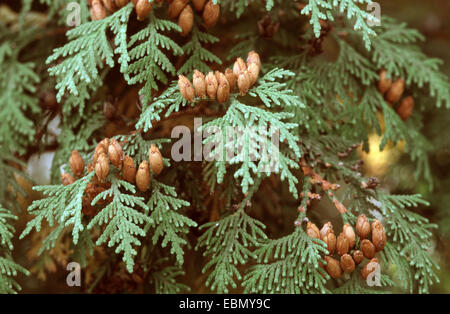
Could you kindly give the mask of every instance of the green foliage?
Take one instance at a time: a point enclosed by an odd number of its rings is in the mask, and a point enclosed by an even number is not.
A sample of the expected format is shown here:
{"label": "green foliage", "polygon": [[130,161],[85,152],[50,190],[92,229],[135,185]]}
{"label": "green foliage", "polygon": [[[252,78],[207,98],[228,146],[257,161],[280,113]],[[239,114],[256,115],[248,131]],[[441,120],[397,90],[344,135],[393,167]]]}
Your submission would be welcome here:
{"label": "green foliage", "polygon": [[34,66],[32,62],[21,63],[18,59],[19,52],[21,47],[15,47],[8,41],[0,44],[0,88],[2,92],[0,95],[0,119],[3,121],[0,126],[0,143],[12,151],[22,153],[26,152],[26,146],[34,140],[35,130],[34,124],[28,115],[40,113],[40,108],[38,105],[38,99],[32,95],[35,91],[35,85],[39,82],[39,78],[33,70]]}
{"label": "green foliage", "polygon": [[[106,65],[113,67],[115,62],[113,58],[115,54],[119,54],[119,62],[123,69],[127,68],[127,63],[130,57],[128,56],[126,36],[127,24],[132,8],[130,4],[102,20],[88,22],[68,31],[66,34],[69,40],[67,44],[62,47],[55,49],[53,54],[47,60],[47,65],[64,58],[61,62],[53,66],[49,70],[49,74],[56,77],[57,83],[55,88],[59,90],[57,96],[59,101],[66,91],[78,97],[79,93],[78,85],[88,85],[101,79],[99,75],[99,69],[102,69]],[[113,49],[112,45],[107,36],[108,29],[114,33],[114,44],[117,49]]]}
{"label": "green foliage", "polygon": [[270,240],[266,240],[254,253],[257,257],[257,265],[251,267],[245,277],[243,284],[246,293],[296,293],[317,292],[324,293],[328,291],[324,286],[329,276],[318,264],[324,262],[321,255],[327,252],[323,242],[319,241],[315,242],[312,238],[308,237],[304,231],[298,228],[293,233],[280,239]]}
{"label": "green foliage", "polygon": [[73,244],[77,244],[80,232],[85,229],[82,219],[82,197],[87,185],[96,172],[92,172],[67,186],[61,185],[33,186],[33,189],[41,192],[48,197],[33,202],[28,209],[29,213],[35,216],[27,225],[19,238],[23,238],[31,232],[33,228],[38,232],[41,230],[42,223],[45,219],[51,227],[55,227],[44,241],[39,253],[52,248],[55,244],[65,227],[72,227]]}
{"label": "green foliage", "polygon": [[207,229],[198,240],[197,248],[204,247],[206,248],[203,255],[211,258],[203,268],[202,272],[211,271],[205,284],[219,293],[228,293],[230,287],[237,288],[234,277],[241,281],[242,277],[238,269],[239,264],[244,265],[257,256],[250,249],[259,245],[260,241],[267,237],[262,230],[266,227],[260,222],[252,218],[245,213],[244,208],[259,184],[255,184],[236,212],[218,221],[206,223],[199,228],[203,229]]}
{"label": "green foliage", "polygon": [[[123,65],[123,69],[125,69],[126,77],[129,84],[141,83],[146,81],[139,93],[144,95],[143,103],[147,104],[151,99],[151,89],[158,90],[157,81],[167,85],[168,79],[165,72],[174,75],[176,70],[174,66],[161,49],[171,51],[175,56],[183,54],[181,47],[168,37],[159,32],[174,30],[180,33],[181,29],[177,24],[170,21],[157,18],[152,11],[149,18],[150,22],[148,23],[147,27],[132,36],[128,45],[129,48],[133,47],[129,53],[130,58],[134,61],[129,66]],[[135,43],[140,43],[134,47]]]}
{"label": "green foliage", "polygon": [[187,243],[185,236],[189,231],[189,227],[196,227],[197,223],[191,219],[177,212],[181,208],[185,206],[190,206],[189,202],[177,198],[177,194],[174,188],[157,181],[153,178],[151,185],[151,196],[147,204],[148,208],[151,213],[150,217],[151,221],[147,225],[145,229],[147,230],[150,228],[154,229],[152,239],[155,245],[161,237],[162,238],[161,247],[166,247],[169,243],[171,246],[170,252],[175,255],[178,265],[182,264],[184,252],[183,248]]}
{"label": "green foliage", "polygon": [[392,263],[399,261],[397,269],[399,276],[404,288],[412,292],[416,283],[417,284],[419,293],[428,293],[431,285],[435,282],[439,282],[436,272],[439,268],[428,252],[432,235],[430,230],[438,226],[430,223],[427,219],[404,208],[415,206],[419,204],[430,205],[418,195],[390,195],[378,193],[382,213],[384,217],[383,221],[386,225],[386,231],[388,235],[392,240],[392,249],[387,250],[386,259]]}
{"label": "green foliage", "polygon": [[[167,294],[184,293],[190,290],[189,287],[176,281],[177,277],[185,275],[185,273],[180,267],[176,266],[167,266],[158,271],[153,271],[150,278],[149,283],[155,285],[155,292],[159,294]],[[163,263],[167,259],[161,259],[156,262],[158,266]]]}
{"label": "green foliage", "polygon": [[[135,196],[136,190],[133,185],[125,181],[116,178],[114,174],[110,174],[109,178],[112,186],[107,190],[100,193],[92,200],[92,205],[96,205],[97,202],[108,197],[112,198],[111,202],[102,209],[89,223],[87,228],[92,229],[95,225],[101,226],[106,225],[103,232],[96,242],[97,245],[107,242],[109,247],[117,245],[115,252],[118,253],[123,252],[123,260],[126,264],[127,270],[132,274],[134,263],[134,257],[137,253],[133,246],[140,246],[141,242],[139,241],[138,236],[144,237],[146,233],[140,225],[153,222],[152,218],[140,212],[138,208],[148,209],[145,203],[143,197]],[[122,193],[121,189],[130,192],[130,194]]]}
{"label": "green foliage", "polygon": [[201,72],[206,73],[211,70],[209,66],[205,63],[211,63],[222,64],[221,60],[207,49],[203,47],[203,44],[211,44],[216,43],[220,40],[218,38],[210,34],[201,31],[197,25],[198,21],[197,19],[192,30],[192,35],[191,40],[186,43],[182,48],[184,54],[189,56],[189,57],[178,71],[179,74],[187,73],[191,73],[195,68]]}

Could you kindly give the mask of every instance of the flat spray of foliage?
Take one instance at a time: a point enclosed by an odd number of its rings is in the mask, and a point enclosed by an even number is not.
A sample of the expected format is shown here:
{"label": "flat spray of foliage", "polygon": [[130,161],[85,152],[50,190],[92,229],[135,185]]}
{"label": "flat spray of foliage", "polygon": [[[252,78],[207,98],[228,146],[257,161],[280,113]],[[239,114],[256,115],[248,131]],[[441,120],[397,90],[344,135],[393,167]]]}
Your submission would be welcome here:
{"label": "flat spray of foliage", "polygon": [[[84,267],[95,246],[106,246],[122,260],[128,272],[133,273],[137,261],[145,264],[152,260],[152,270],[147,282],[159,293],[178,293],[190,288],[177,281],[183,274],[186,252],[198,249],[204,257],[205,284],[213,291],[223,293],[236,289],[250,293],[374,293],[391,291],[393,284],[409,292],[428,292],[431,285],[437,281],[436,266],[427,251],[434,225],[407,208],[427,204],[419,195],[391,195],[384,191],[363,189],[358,174],[349,170],[356,156],[341,160],[335,154],[347,148],[349,143],[362,142],[367,149],[368,134],[375,132],[383,135],[381,149],[389,142],[405,141],[405,151],[416,165],[415,178],[433,184],[427,153],[431,148],[429,140],[420,133],[420,108],[450,106],[450,83],[438,69],[440,61],[426,57],[415,44],[424,37],[403,24],[386,17],[379,27],[370,27],[367,21],[374,18],[364,9],[369,0],[309,0],[300,12],[294,1],[280,0],[257,1],[253,0],[213,1],[221,5],[221,12],[230,22],[230,34],[240,33],[225,46],[230,60],[222,60],[211,51],[211,47],[220,46],[225,39],[213,28],[207,32],[196,17],[192,31],[186,39],[180,40],[180,26],[166,18],[167,5],[154,10],[134,34],[129,28],[133,8],[131,3],[100,21],[91,21],[84,13],[81,25],[66,31],[63,44],[50,43],[54,50],[45,56],[24,56],[21,50],[36,38],[37,31],[24,25],[33,0],[24,0],[18,31],[0,24],[0,148],[0,292],[13,292],[21,289],[13,278],[20,272],[29,273],[12,260],[13,223],[17,215],[16,195],[23,192],[14,177],[22,174],[13,166],[21,163],[12,156],[25,154],[35,138],[34,122],[43,118],[36,91],[43,64],[54,85],[62,108],[61,134],[52,170],[52,185],[33,187],[44,195],[27,209],[32,216],[21,236],[40,231],[44,223],[52,229],[43,242],[40,253],[51,250],[64,237],[70,237],[75,257]],[[203,167],[202,179],[212,193],[218,186],[226,203],[219,220],[199,225],[200,235],[193,244],[189,235],[198,223],[188,215],[188,209],[205,210],[201,200],[201,186],[194,184],[182,192],[178,187],[179,166],[172,164],[167,170],[164,182],[152,175],[151,188],[145,193],[138,192],[134,185],[116,178],[114,168],[107,178],[110,188],[99,194],[91,203],[98,206],[106,197],[110,200],[95,217],[87,217],[81,212],[83,191],[95,172],[86,173],[72,184],[65,186],[58,183],[59,168],[68,161],[72,149],[81,150],[88,161],[98,140],[103,124],[98,100],[106,74],[114,68],[119,69],[128,85],[139,85],[143,106],[139,119],[135,121],[137,133],[128,137],[125,152],[139,162],[146,158],[150,143],[156,143],[162,148],[170,139],[146,140],[139,132],[151,132],[154,124],[199,103],[188,104],[176,87],[176,74],[183,74],[191,78],[194,68],[204,72],[218,68],[238,56],[245,58],[251,49],[263,56],[263,73],[245,97],[234,92],[222,107],[223,115],[211,118],[203,126],[225,130],[229,125],[247,130],[256,127],[280,131],[279,177],[293,198],[313,190],[299,169],[300,159],[320,155],[321,160],[331,165],[320,174],[330,182],[344,176],[348,182],[339,201],[347,203],[348,212],[341,217],[352,224],[362,212],[372,219],[375,211],[382,215],[389,242],[380,256],[385,265],[396,265],[396,272],[383,270],[382,287],[369,287],[360,279],[359,272],[337,285],[329,285],[330,279],[321,267],[326,249],[322,241],[312,241],[301,227],[279,238],[269,238],[265,222],[252,217],[252,199],[269,174],[259,169],[270,164],[270,160],[251,160],[248,154],[259,154],[246,133],[233,145],[242,148],[241,153],[230,160],[209,162]],[[408,87],[417,98],[417,109],[411,119],[403,122],[375,88],[380,68],[385,68],[391,76],[404,78]],[[335,27],[330,35],[339,47],[339,54],[334,62],[309,54],[308,43],[321,36],[321,20],[327,21]],[[248,27],[244,20],[254,23],[267,12],[275,16],[280,8],[285,12],[279,31],[271,41],[262,38],[255,27]],[[49,7],[49,27],[57,28],[64,24],[67,12],[62,9],[70,0],[39,1]],[[294,206],[292,210],[300,222],[307,216]],[[309,23],[300,40],[296,32]],[[378,112],[384,115],[384,126],[379,125]],[[87,2],[82,0],[82,12],[88,13]],[[187,165],[183,170],[187,177],[192,172]],[[183,55],[181,65],[173,62]],[[219,105],[211,100],[210,105],[215,109]],[[214,140],[206,137],[204,144]],[[306,205],[304,199],[296,204]]]}

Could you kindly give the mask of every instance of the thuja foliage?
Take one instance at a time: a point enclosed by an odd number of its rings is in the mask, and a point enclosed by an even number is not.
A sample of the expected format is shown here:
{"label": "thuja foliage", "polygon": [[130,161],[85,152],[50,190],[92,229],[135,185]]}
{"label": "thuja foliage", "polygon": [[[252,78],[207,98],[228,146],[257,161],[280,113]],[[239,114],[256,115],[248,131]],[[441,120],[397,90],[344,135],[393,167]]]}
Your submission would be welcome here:
{"label": "thuja foliage", "polygon": [[[450,82],[439,70],[440,60],[429,58],[416,45],[425,39],[420,33],[388,17],[378,20],[366,10],[367,0],[302,1],[268,0],[211,1],[220,7],[219,27],[206,26],[201,14],[195,12],[189,34],[181,36],[183,24],[169,18],[167,1],[156,2],[147,17],[138,22],[132,2],[101,19],[90,19],[87,1],[81,1],[80,26],[64,29],[69,12],[62,10],[70,1],[38,1],[46,7],[44,24],[33,28],[27,23],[34,1],[24,0],[13,22],[0,22],[0,82],[2,93],[0,97],[0,150],[0,293],[21,290],[14,278],[20,272],[28,274],[27,270],[13,262],[14,221],[20,213],[18,194],[25,194],[18,179],[30,154],[48,149],[44,140],[47,128],[38,123],[48,116],[60,116],[60,133],[52,147],[55,152],[49,185],[35,185],[33,189],[42,195],[26,209],[31,217],[19,238],[40,247],[35,258],[79,262],[86,273],[86,291],[121,292],[139,287],[140,291],[163,293],[195,291],[262,293],[384,293],[394,291],[426,293],[439,280],[436,274],[438,267],[428,252],[437,226],[415,212],[415,207],[429,205],[420,195],[392,195],[382,187],[371,184],[355,166],[358,156],[350,147],[356,145],[367,151],[369,136],[375,132],[382,136],[381,150],[398,143],[415,166],[414,178],[434,184],[427,153],[432,149],[432,141],[421,133],[423,109],[435,107],[450,108]],[[382,221],[387,233],[387,246],[378,255],[382,268],[380,286],[369,286],[360,276],[361,265],[350,275],[333,280],[325,270],[326,242],[308,237],[305,228],[306,220],[321,224],[331,219],[335,227],[347,223],[354,225],[359,214]],[[164,157],[164,170],[160,175],[151,170],[149,188],[144,191],[121,177],[121,169],[111,165],[102,190],[86,204],[87,186],[95,179],[97,169],[85,167],[81,175],[72,172],[69,162],[72,150],[79,150],[86,166],[92,161],[96,146],[105,136],[121,141],[124,154],[132,158],[137,168],[146,160],[152,144],[158,145]],[[197,97],[191,102],[184,98],[177,84],[177,74],[191,78],[195,69],[204,73],[231,68],[236,57],[245,58],[252,49],[262,57],[261,75],[246,94],[233,89],[225,102]],[[385,69],[389,77],[403,79],[416,104],[411,118],[403,120],[377,89],[380,69]],[[184,123],[190,135],[215,130],[200,138],[200,145],[214,147],[199,160],[190,158],[174,161],[169,157],[173,151],[172,127]],[[116,89],[126,108],[136,108],[134,115],[126,116],[123,111],[112,118],[103,111]],[[58,108],[54,113],[44,106],[39,91],[50,87],[55,90]],[[31,49],[37,41],[52,52],[29,54],[22,51]],[[65,186],[58,181],[62,171],[76,178]],[[193,117],[203,117],[203,125],[197,129],[192,126]],[[131,91],[134,97],[131,101],[122,90]],[[320,202],[308,199],[312,194],[319,195]],[[106,125],[119,125],[111,131]]]}

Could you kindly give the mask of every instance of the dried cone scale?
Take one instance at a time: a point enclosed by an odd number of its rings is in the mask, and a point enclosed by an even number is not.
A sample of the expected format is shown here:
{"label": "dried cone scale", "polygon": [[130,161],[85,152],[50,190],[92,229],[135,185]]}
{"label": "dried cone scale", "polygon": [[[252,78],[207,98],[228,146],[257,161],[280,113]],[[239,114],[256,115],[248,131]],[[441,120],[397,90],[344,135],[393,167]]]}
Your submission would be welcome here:
{"label": "dried cone scale", "polygon": [[384,227],[379,220],[375,219],[372,223],[371,228],[372,226],[372,242],[377,252],[383,250],[386,243],[386,235]]}
{"label": "dried cone scale", "polygon": [[245,71],[247,69],[247,65],[244,63],[243,59],[239,57],[239,59],[238,57],[233,65],[233,74],[234,74],[236,78],[238,78],[241,72]]}
{"label": "dried cone scale", "polygon": [[192,102],[194,99],[194,89],[191,84],[189,80],[185,76],[181,75],[179,75],[178,85],[180,92],[185,99],[190,102]]}
{"label": "dried cone scale", "polygon": [[181,33],[182,36],[186,36],[192,29],[194,21],[194,16],[193,11],[190,5],[186,5],[184,9],[182,11],[180,15],[178,20],[178,24],[182,30]]}
{"label": "dried cone scale", "polygon": [[392,84],[392,80],[390,77],[388,80],[387,75],[387,71],[383,69],[384,70],[381,70],[379,77],[378,88],[379,92],[383,95],[389,90]]}
{"label": "dried cone scale", "polygon": [[101,1],[102,0],[92,0],[91,9],[91,16],[92,20],[100,20],[106,18],[107,12],[106,14],[106,10],[103,5]]}
{"label": "dried cone scale", "polygon": [[111,13],[116,11],[117,9],[116,5],[115,4],[114,0],[102,0],[104,6],[110,13],[111,11]]}
{"label": "dried cone scale", "polygon": [[139,21],[143,21],[150,13],[152,11],[153,3],[148,2],[148,0],[138,0],[135,7],[137,16],[137,18]]}
{"label": "dried cone scale", "polygon": [[378,259],[376,258],[372,258],[361,270],[361,275],[364,280],[366,280],[371,273],[375,272],[379,264]]}
{"label": "dried cone scale", "polygon": [[317,226],[313,223],[312,222],[308,222],[306,228],[306,232],[309,237],[313,238],[320,239],[320,232]]}
{"label": "dried cone scale", "polygon": [[109,161],[107,156],[103,153],[101,154],[100,154],[95,164],[95,170],[97,177],[100,181],[104,181],[106,178],[109,172]]}
{"label": "dried cone scale", "polygon": [[352,257],[348,254],[344,254],[343,256],[342,254],[340,261],[340,265],[343,271],[347,273],[351,273],[354,271],[355,267],[355,263]]}
{"label": "dried cone scale", "polygon": [[207,28],[213,27],[217,22],[219,18],[220,12],[220,6],[218,5],[213,4],[212,0],[209,0],[205,6],[203,10],[203,14],[202,16],[204,23]]}
{"label": "dried cone scale", "polygon": [[192,2],[194,6],[195,9],[200,12],[201,11],[202,11],[205,5],[206,1],[207,0],[193,0]]}
{"label": "dried cone scale", "polygon": [[169,8],[168,14],[170,19],[174,19],[178,17],[181,13],[185,7],[188,1],[189,0],[175,0],[170,3]]}
{"label": "dried cone scale", "polygon": [[124,6],[129,3],[129,0],[115,0],[115,4],[118,8],[122,8]]}
{"label": "dried cone scale", "polygon": [[217,91],[218,87],[218,83],[216,77],[213,73],[214,72],[209,72],[206,77],[205,79],[206,85],[206,89],[208,97],[213,100],[216,98]]}
{"label": "dried cone scale", "polygon": [[342,269],[341,269],[339,261],[329,256],[325,256],[325,260],[327,263],[326,267],[325,268],[327,272],[332,278],[336,279],[341,277],[342,275]]}
{"label": "dried cone scale", "polygon": [[376,248],[375,247],[371,241],[367,239],[363,239],[361,243],[361,249],[363,253],[364,257],[370,259],[374,257],[376,252]]}
{"label": "dried cone scale", "polygon": [[149,163],[152,170],[156,175],[158,175],[162,172],[163,168],[163,159],[161,154],[157,146],[153,144],[152,144],[149,150]]}
{"label": "dried cone scale", "polygon": [[327,222],[322,228],[320,231],[320,236],[322,241],[324,241],[327,245],[327,249],[330,255],[334,253],[336,245],[336,236],[335,236],[331,222]]}
{"label": "dried cone scale", "polygon": [[402,79],[397,79],[392,85],[388,91],[386,95],[386,100],[392,104],[395,104],[399,100],[403,93],[405,88],[405,81]]}
{"label": "dried cone scale", "polygon": [[246,71],[242,71],[239,75],[237,82],[240,93],[241,97],[242,96],[246,95],[250,87],[250,77],[248,71],[244,70]]}
{"label": "dried cone scale", "polygon": [[193,83],[195,94],[198,97],[205,97],[206,95],[206,88],[205,75],[199,71],[198,70],[194,70],[193,79]]}
{"label": "dried cone scale", "polygon": [[65,173],[61,174],[61,180],[62,184],[66,186],[71,184],[75,182],[75,180],[73,176],[68,173]]}
{"label": "dried cone scale", "polygon": [[370,233],[370,226],[369,222],[367,218],[364,214],[361,214],[358,218],[356,224],[356,229],[358,236],[362,239],[364,239],[368,237]]}
{"label": "dried cone scale", "polygon": [[73,174],[78,177],[82,176],[84,169],[84,162],[81,156],[77,150],[73,150],[70,159],[70,166]]}
{"label": "dried cone scale", "polygon": [[414,99],[412,96],[408,96],[404,98],[403,98],[396,110],[397,114],[404,120],[406,120],[412,115],[414,106]]}
{"label": "dried cone scale", "polygon": [[356,264],[360,264],[363,260],[364,259],[364,255],[363,255],[362,251],[358,250],[355,250],[353,253],[353,260],[354,260]]}
{"label": "dried cone scale", "polygon": [[113,139],[112,138],[109,144],[108,151],[108,153],[109,159],[114,166],[120,170],[122,167],[123,155],[123,151],[121,146],[117,140]]}
{"label": "dried cone scale", "polygon": [[136,174],[136,185],[140,191],[144,192],[147,191],[150,185],[150,180],[151,180],[150,176],[150,172],[148,162],[145,160],[141,162],[141,163]]}
{"label": "dried cone scale", "polygon": [[229,83],[224,74],[219,72],[218,76],[219,76],[218,82],[217,99],[219,103],[223,103],[227,101],[229,97],[230,91],[230,87]]}
{"label": "dried cone scale", "polygon": [[354,247],[356,239],[355,233],[353,229],[350,225],[351,224],[346,223],[343,227],[343,232],[348,240],[349,244],[349,249],[351,249]]}
{"label": "dried cone scale", "polygon": [[341,256],[348,253],[349,249],[349,242],[348,240],[343,232],[341,232],[337,238],[336,247],[337,254],[341,255]]}
{"label": "dried cone scale", "polygon": [[126,155],[123,161],[123,166],[122,173],[124,180],[125,180],[131,183],[134,183],[136,174],[136,168],[135,164],[133,160],[130,156]]}
{"label": "dried cone scale", "polygon": [[230,91],[234,91],[233,90],[236,84],[237,79],[235,75],[234,75],[232,70],[230,69],[226,69],[225,73],[225,77],[226,77],[229,83],[230,89]]}

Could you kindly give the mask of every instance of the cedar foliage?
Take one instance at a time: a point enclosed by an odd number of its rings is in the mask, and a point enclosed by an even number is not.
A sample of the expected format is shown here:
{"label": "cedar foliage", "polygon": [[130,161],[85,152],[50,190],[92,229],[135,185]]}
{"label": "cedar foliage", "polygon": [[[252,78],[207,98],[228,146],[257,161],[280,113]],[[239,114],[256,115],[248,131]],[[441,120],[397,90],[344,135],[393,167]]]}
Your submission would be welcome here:
{"label": "cedar foliage", "polygon": [[[49,112],[39,106],[39,90],[46,88],[55,89],[59,107],[61,134],[58,138],[51,173],[52,185],[35,185],[43,198],[33,202],[27,210],[32,217],[19,238],[41,232],[44,239],[39,250],[41,257],[51,258],[62,244],[71,247],[69,259],[80,262],[84,270],[94,277],[86,291],[108,290],[108,281],[114,272],[142,276],[145,290],[158,293],[184,293],[191,288],[182,278],[189,275],[186,265],[196,254],[202,256],[202,283],[214,292],[281,293],[374,293],[400,291],[427,293],[437,280],[437,266],[427,251],[435,225],[413,211],[414,207],[428,205],[419,195],[392,195],[381,188],[367,189],[360,184],[368,180],[352,169],[357,157],[355,152],[342,159],[338,155],[354,143],[360,143],[367,151],[369,134],[376,132],[382,136],[381,149],[389,143],[404,142],[404,151],[415,165],[414,178],[434,184],[427,153],[433,148],[430,139],[422,134],[421,110],[433,107],[450,108],[450,82],[439,70],[440,60],[427,57],[416,44],[425,39],[420,33],[384,15],[379,27],[370,27],[367,22],[374,19],[365,9],[368,0],[307,0],[301,8],[295,1],[214,0],[221,8],[219,27],[203,28],[201,16],[196,14],[193,29],[187,37],[180,37],[181,28],[167,17],[167,3],[154,4],[153,12],[143,21],[138,23],[131,3],[101,20],[91,21],[86,0],[81,1],[81,24],[55,36],[64,27],[68,12],[62,9],[71,1],[23,0],[16,23],[0,23],[0,118],[0,168],[0,293],[21,290],[14,278],[19,272],[29,272],[12,260],[14,221],[20,212],[16,200],[24,192],[15,179],[29,151],[46,149],[45,137],[36,128]],[[102,138],[106,121],[101,112],[101,104],[109,98],[108,91],[114,87],[110,77],[122,79],[129,88],[137,88],[141,113],[126,123],[132,130],[113,134],[118,140],[125,141],[124,150],[137,164],[146,159],[151,144],[157,144],[167,158],[170,153],[170,132],[160,137],[157,129],[172,117],[194,114],[205,118],[203,128],[214,127],[224,131],[230,126],[242,129],[244,135],[230,146],[241,153],[225,161],[176,162],[166,159],[163,176],[152,175],[150,190],[142,193],[132,184],[119,178],[114,168],[105,180],[111,184],[91,202],[98,211],[92,218],[82,212],[84,191],[95,173],[87,171],[71,185],[63,186],[59,181],[61,167],[69,173],[68,161],[72,150],[78,149],[88,162],[92,156],[94,147]],[[379,254],[383,265],[381,287],[367,287],[357,271],[342,280],[333,280],[320,266],[327,249],[323,241],[312,241],[302,227],[293,224],[314,217],[314,205],[309,206],[304,194],[321,191],[312,185],[300,166],[304,161],[328,181],[341,183],[340,193],[322,190],[322,196],[347,209],[338,219],[354,224],[358,215],[364,212],[371,220],[381,215],[388,237],[386,248]],[[246,96],[242,96],[235,90],[225,104],[197,99],[189,104],[178,91],[176,74],[182,74],[191,79],[194,69],[204,72],[229,67],[237,56],[244,58],[251,49],[257,51],[262,59],[262,74]],[[392,77],[404,77],[409,92],[416,97],[417,106],[411,119],[403,121],[377,91],[378,72],[383,67]],[[255,127],[280,132],[279,162],[274,173],[260,171],[271,165],[272,158],[249,159],[249,155],[259,155],[248,131]],[[278,206],[263,193],[273,185],[280,197],[288,200],[277,217],[283,220],[282,228],[276,227],[262,203]],[[265,38],[258,33],[257,22],[267,14],[281,25],[272,38]],[[44,25],[33,26],[28,17],[37,2],[46,7],[48,17]],[[321,54],[324,39],[337,46],[338,55]],[[107,255],[97,270],[92,270],[99,251]],[[42,44],[37,54],[28,52],[37,40]],[[213,135],[203,139],[203,144],[214,142]],[[267,141],[263,136],[257,142]]]}

